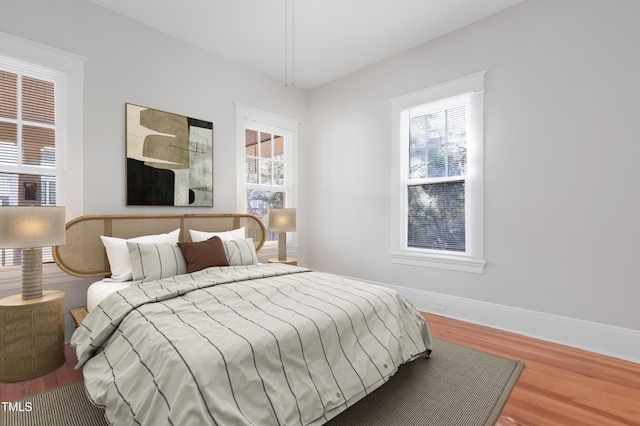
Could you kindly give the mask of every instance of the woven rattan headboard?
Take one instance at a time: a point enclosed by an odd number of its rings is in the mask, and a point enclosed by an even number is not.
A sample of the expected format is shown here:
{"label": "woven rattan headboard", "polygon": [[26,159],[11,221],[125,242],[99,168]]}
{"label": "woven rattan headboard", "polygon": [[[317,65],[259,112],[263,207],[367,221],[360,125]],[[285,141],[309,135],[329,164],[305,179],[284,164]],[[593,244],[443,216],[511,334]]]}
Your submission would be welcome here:
{"label": "woven rattan headboard", "polygon": [[245,227],[245,234],[247,238],[252,238],[256,247],[256,251],[260,250],[264,244],[266,237],[266,228],[260,219],[254,215],[244,214],[165,214],[161,215],[99,215],[81,216],[66,223],[66,245],[53,248],[53,256],[56,263],[62,270],[72,275],[82,277],[107,276],[111,274],[105,250],[100,238],[101,235],[128,239],[139,236],[165,233],[180,229],[180,241],[189,241],[189,229],[208,232],[220,232]]}

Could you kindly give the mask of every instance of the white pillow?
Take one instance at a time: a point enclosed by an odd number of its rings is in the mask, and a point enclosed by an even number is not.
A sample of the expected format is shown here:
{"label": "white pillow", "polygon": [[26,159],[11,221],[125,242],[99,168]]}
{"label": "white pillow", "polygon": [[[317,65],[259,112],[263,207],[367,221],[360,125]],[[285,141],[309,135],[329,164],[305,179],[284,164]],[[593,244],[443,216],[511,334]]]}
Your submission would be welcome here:
{"label": "white pillow", "polygon": [[237,239],[225,241],[222,241],[225,251],[230,266],[258,265],[258,260],[255,249],[255,246],[252,238],[248,238],[246,239]]}
{"label": "white pillow", "polygon": [[129,253],[126,242],[129,241],[151,243],[177,243],[179,238],[180,228],[166,234],[151,235],[132,238],[127,240],[120,238],[101,236],[102,243],[105,247],[112,274],[111,279],[118,281],[132,281],[132,271]]}
{"label": "white pillow", "polygon": [[187,265],[181,250],[177,244],[165,243],[144,243],[127,241],[127,245],[130,256],[133,276],[133,280],[151,281],[187,273]]}
{"label": "white pillow", "polygon": [[194,230],[189,230],[192,242],[198,242],[207,240],[217,235],[221,240],[226,241],[237,239],[245,239],[245,227],[241,227],[230,231],[216,232],[206,232]]}

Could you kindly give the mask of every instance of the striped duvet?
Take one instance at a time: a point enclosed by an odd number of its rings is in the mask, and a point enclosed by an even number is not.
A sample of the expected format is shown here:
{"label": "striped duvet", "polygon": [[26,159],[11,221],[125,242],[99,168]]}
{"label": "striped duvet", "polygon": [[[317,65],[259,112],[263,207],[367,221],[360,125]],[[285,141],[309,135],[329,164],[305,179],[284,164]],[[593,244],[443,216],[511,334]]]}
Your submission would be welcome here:
{"label": "striped duvet", "polygon": [[199,272],[136,285],[112,294],[87,316],[72,338],[85,379],[88,395],[96,405],[105,407],[108,421],[116,425],[321,425],[384,383],[401,365],[431,348],[431,339],[427,325],[415,308],[394,290],[288,265],[257,265],[246,267],[210,268]]}

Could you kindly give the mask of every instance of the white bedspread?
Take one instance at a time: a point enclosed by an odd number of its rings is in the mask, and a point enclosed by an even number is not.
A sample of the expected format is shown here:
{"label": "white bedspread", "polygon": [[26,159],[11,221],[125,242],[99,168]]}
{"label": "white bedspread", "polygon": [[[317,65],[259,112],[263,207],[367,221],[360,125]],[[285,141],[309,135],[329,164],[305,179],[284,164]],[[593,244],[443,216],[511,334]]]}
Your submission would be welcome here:
{"label": "white bedspread", "polygon": [[112,424],[172,425],[318,425],[335,416],[387,381],[400,365],[417,357],[431,347],[431,339],[426,322],[413,306],[393,290],[287,265],[256,265],[258,266],[210,268],[202,271],[129,287],[106,299],[92,311],[73,335],[72,341],[83,369],[88,394],[95,404],[106,407],[107,418]]}

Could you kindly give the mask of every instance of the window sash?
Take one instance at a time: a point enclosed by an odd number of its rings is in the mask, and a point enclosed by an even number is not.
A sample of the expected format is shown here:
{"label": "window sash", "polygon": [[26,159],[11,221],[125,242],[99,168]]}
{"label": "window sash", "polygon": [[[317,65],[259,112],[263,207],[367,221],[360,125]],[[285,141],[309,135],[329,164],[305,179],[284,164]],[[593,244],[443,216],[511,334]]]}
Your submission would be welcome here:
{"label": "window sash", "polygon": [[437,109],[421,115],[415,115],[410,110],[409,119],[409,132],[407,144],[409,151],[409,158],[407,174],[409,180],[428,178],[429,179],[442,177],[465,176],[467,167],[467,136],[468,98],[463,98],[460,102],[443,109]]}
{"label": "window sash", "polygon": [[[466,152],[454,161],[450,161],[451,147],[466,146],[466,141],[469,104],[469,93],[409,108],[401,112],[403,127],[401,137],[406,159],[403,163],[403,201],[404,207],[403,222],[404,234],[402,247],[407,250],[423,251],[433,253],[446,253],[455,255],[468,254],[470,227],[466,196]],[[446,192],[439,193],[438,188],[460,188],[460,182],[463,186],[457,191],[463,195],[462,204],[454,197],[448,198]],[[442,209],[444,203],[451,208],[455,205],[455,212]],[[458,167],[450,167],[450,163],[456,163]]]}
{"label": "window sash", "polygon": [[[407,232],[406,248],[439,252],[466,253],[467,220],[465,196],[466,192],[465,179],[461,180],[421,184],[412,184],[407,186],[407,214],[406,218]],[[444,203],[447,208],[443,208]]]}
{"label": "window sash", "polygon": [[286,144],[286,136],[282,135],[277,129],[275,132],[267,132],[256,129],[251,127],[245,129],[245,184],[270,185],[284,187],[286,172],[286,168],[285,164],[286,156],[285,148]]}
{"label": "window sash", "polygon": [[[56,140],[61,139],[63,119],[60,110],[65,91],[64,74],[48,71],[38,72],[37,67],[23,65],[7,57],[0,56],[0,89],[4,99],[0,108],[0,172],[24,172],[47,175],[55,174],[56,164]],[[16,78],[7,84],[7,76]]]}
{"label": "window sash", "polygon": [[[266,224],[268,210],[272,208],[284,208],[287,200],[287,190],[285,183],[287,172],[285,167],[287,156],[287,140],[286,132],[281,129],[269,128],[252,123],[248,123],[245,129],[245,172],[246,212],[257,216]],[[266,241],[276,241],[278,237],[277,233],[267,232]]]}
{"label": "window sash", "polygon": [[[466,205],[466,141],[469,104],[469,94],[463,94],[458,96],[410,108],[403,115],[403,120],[409,121],[404,125],[408,132],[402,136],[408,159],[405,172],[404,194],[406,213],[404,217],[406,238],[404,242],[406,249],[434,252],[446,252],[454,254],[467,254],[467,240],[469,223]],[[439,191],[449,187],[448,191]]]}
{"label": "window sash", "polygon": [[[266,227],[267,213],[270,208],[283,208],[288,206],[288,194],[290,190],[286,183],[289,179],[287,166],[289,158],[290,136],[288,131],[271,126],[267,126],[253,122],[247,122],[244,130],[245,138],[245,179],[244,183],[246,200],[245,211],[260,218]],[[267,231],[266,242],[278,241],[278,233]]]}
{"label": "window sash", "polygon": [[[272,208],[283,208],[286,204],[286,190],[282,187],[275,187],[255,185],[247,185],[246,189],[247,197],[247,203],[246,212],[254,215],[260,218],[266,226],[268,210]],[[267,230],[266,241],[278,241],[278,233]]]}

